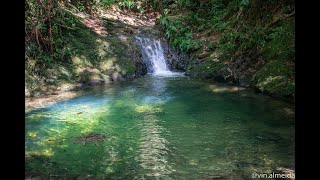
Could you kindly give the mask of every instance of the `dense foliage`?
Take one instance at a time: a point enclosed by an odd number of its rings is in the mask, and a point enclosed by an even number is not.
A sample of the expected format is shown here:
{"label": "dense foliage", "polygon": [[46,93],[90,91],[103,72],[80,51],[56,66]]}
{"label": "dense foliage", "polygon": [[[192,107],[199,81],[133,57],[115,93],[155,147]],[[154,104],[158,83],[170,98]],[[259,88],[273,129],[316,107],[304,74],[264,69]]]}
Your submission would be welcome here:
{"label": "dense foliage", "polygon": [[[238,76],[246,73],[251,70],[254,71],[251,75],[254,79],[252,85],[271,94],[276,94],[280,96],[294,96],[294,90],[295,38],[295,8],[293,0],[285,0],[281,1],[271,0],[264,1],[260,0],[207,0],[203,1],[189,0],[178,0],[174,1],[163,1],[161,8],[162,12],[160,23],[167,37],[173,45],[181,51],[186,52],[192,56],[198,56],[198,59],[194,58],[191,62],[186,62],[187,68],[191,73],[200,74],[207,78],[216,76],[218,71],[224,66],[231,71],[234,77],[238,70]],[[264,68],[249,66],[255,64],[265,64]],[[234,81],[242,81],[239,77],[235,76]],[[220,56],[217,59],[216,53]],[[242,69],[238,66],[245,66]]]}
{"label": "dense foliage", "polygon": [[117,3],[121,8],[141,12],[151,8],[151,6],[148,1],[117,0],[102,0],[98,1],[94,0],[73,0],[69,1],[47,0],[25,0],[25,16],[26,48],[26,60],[27,66],[32,66],[31,69],[37,65],[42,66],[49,65],[53,61],[58,61],[63,62],[63,60],[68,58],[69,52],[65,46],[64,35],[70,30],[75,30],[79,24],[79,20],[75,16],[71,15],[69,9],[72,9],[94,15],[98,7],[109,8],[113,3]]}
{"label": "dense foliage", "polygon": [[[120,42],[116,34],[125,30],[127,30],[127,26],[120,23],[113,22],[100,17],[101,9],[104,10],[111,8],[112,3],[116,4],[126,12],[135,11],[139,12],[137,6],[129,7],[125,4],[119,2],[109,1],[95,1],[79,0],[69,1],[47,0],[27,0],[25,8],[25,30],[26,34],[25,39],[25,93],[27,97],[32,96],[37,96],[45,94],[52,94],[69,89],[75,88],[75,85],[81,83],[85,84],[109,82],[124,77],[132,77],[144,70],[140,65],[140,60],[136,58],[137,50],[133,40],[129,38],[124,42]],[[115,34],[113,37],[101,35],[98,31]],[[137,65],[141,69],[136,69]],[[132,60],[128,60],[129,56]]]}
{"label": "dense foliage", "polygon": [[[292,41],[294,33],[294,20],[291,18],[294,13],[294,1],[279,1],[271,0],[267,1],[251,0],[234,1],[210,0],[203,1],[181,0],[176,1],[164,1],[165,5],[163,11],[163,15],[160,23],[165,28],[167,37],[171,42],[182,50],[198,49],[200,44],[197,35],[202,34],[209,36],[215,33],[221,34],[220,48],[229,52],[243,51],[252,48],[255,46],[259,48],[267,47],[266,43],[271,41],[275,44],[274,48],[279,47],[279,43],[274,41],[282,41],[283,37]],[[285,42],[288,47],[282,55],[287,54],[289,59],[294,52],[292,52],[292,42]]]}
{"label": "dense foliage", "polygon": [[49,65],[53,61],[64,61],[68,54],[68,50],[64,46],[64,41],[63,32],[69,29],[75,29],[77,20],[74,16],[71,16],[69,12],[64,9],[62,4],[55,0],[29,0],[25,2],[26,8],[25,14],[26,50],[26,61],[28,66],[33,66],[34,69],[36,65],[42,66]]}
{"label": "dense foliage", "polygon": [[[79,20],[69,12],[73,10],[95,16],[99,8],[109,9],[114,3],[126,12],[144,13],[154,11],[160,12],[161,16],[157,21],[170,43],[179,50],[188,54],[193,57],[201,57],[186,63],[185,70],[207,77],[213,77],[228,64],[234,64],[240,59],[249,58],[246,63],[253,64],[265,64],[254,68],[253,85],[263,91],[276,92],[281,95],[290,96],[294,95],[295,35],[295,8],[293,0],[205,0],[201,1],[193,0],[76,0],[67,1],[63,0],[26,0],[25,6],[26,42],[26,67],[34,73],[41,73],[41,68],[51,66],[52,63],[67,63],[71,53],[65,44],[67,36],[70,31],[75,31],[79,25]],[[279,69],[287,69],[278,74]],[[277,82],[268,82],[275,78]]]}

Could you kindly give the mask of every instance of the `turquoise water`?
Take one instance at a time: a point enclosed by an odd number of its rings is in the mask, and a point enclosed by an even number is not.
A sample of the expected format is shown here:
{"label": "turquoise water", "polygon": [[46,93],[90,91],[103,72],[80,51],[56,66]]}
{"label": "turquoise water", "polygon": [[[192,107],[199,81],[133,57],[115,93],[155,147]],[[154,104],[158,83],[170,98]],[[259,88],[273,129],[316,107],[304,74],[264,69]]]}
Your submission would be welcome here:
{"label": "turquoise water", "polygon": [[[79,178],[100,179],[209,179],[213,177],[234,177],[246,179],[250,179],[252,172],[265,173],[274,171],[280,167],[295,169],[295,119],[293,106],[249,90],[209,83],[204,81],[188,79],[187,77],[159,77],[148,76],[131,81],[121,82],[110,87],[98,87],[87,89],[78,97],[25,113],[26,138],[25,142],[26,160],[26,173],[34,176]],[[78,144],[74,142],[75,137],[88,134],[93,132],[106,135],[106,140],[97,142],[97,146],[90,142],[83,144]]]}

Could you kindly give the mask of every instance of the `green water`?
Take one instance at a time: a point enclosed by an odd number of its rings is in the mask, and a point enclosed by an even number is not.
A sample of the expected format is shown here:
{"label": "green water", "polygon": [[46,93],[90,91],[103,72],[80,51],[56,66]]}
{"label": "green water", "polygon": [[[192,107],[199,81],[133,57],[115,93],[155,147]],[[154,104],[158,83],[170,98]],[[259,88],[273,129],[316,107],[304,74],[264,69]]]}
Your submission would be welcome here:
{"label": "green water", "polygon": [[[253,172],[264,173],[275,171],[279,167],[295,169],[295,119],[293,106],[260,94],[255,93],[245,89],[236,91],[231,87],[214,84],[203,81],[189,79],[185,77],[176,77],[166,78],[148,76],[130,81],[122,82],[111,86],[86,89],[81,96],[25,113],[26,138],[25,142],[26,160],[26,173],[53,178],[70,177],[68,178],[111,179],[205,179],[215,177],[234,177],[246,179],[250,179]],[[92,132],[99,133],[106,135],[105,141],[97,142],[98,146],[89,142],[85,144],[76,144],[73,139],[82,134],[86,135]]]}

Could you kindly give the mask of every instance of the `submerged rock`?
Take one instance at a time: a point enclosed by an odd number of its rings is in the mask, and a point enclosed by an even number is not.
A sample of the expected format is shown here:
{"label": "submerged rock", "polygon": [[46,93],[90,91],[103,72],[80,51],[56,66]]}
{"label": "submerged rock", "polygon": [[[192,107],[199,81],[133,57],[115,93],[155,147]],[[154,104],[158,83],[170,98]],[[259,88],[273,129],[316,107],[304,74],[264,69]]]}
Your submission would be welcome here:
{"label": "submerged rock", "polygon": [[102,134],[96,133],[91,133],[87,135],[84,135],[76,137],[74,142],[77,144],[83,143],[81,144],[85,145],[88,142],[90,142],[96,145],[97,146],[98,146],[97,142],[105,140],[106,136]]}

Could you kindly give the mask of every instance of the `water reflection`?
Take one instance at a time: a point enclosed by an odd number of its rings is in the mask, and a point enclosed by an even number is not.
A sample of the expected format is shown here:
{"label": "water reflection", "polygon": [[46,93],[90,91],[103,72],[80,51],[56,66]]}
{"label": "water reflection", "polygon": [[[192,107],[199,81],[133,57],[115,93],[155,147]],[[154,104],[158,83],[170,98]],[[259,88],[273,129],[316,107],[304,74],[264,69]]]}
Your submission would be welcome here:
{"label": "water reflection", "polygon": [[[185,80],[180,78],[147,76],[130,82],[119,83],[111,93],[103,88],[90,90],[85,96],[61,102],[47,108],[37,110],[26,114],[26,169],[34,174],[54,175],[68,174],[71,179],[76,179],[80,176],[84,177],[89,174],[95,179],[196,179],[218,177],[226,179],[242,179],[237,172],[241,172],[245,179],[250,178],[253,171],[266,172],[273,171],[280,167],[294,169],[294,108],[265,96],[254,94],[248,90],[234,91],[227,90],[215,93],[209,88],[211,84],[196,80]],[[80,144],[74,144],[72,137],[92,132],[105,134],[107,139],[96,146],[92,143]],[[56,163],[50,166],[42,161]],[[218,85],[212,87],[220,89]]]}
{"label": "water reflection", "polygon": [[141,114],[141,120],[139,124],[140,127],[141,137],[139,141],[139,147],[140,155],[138,159],[140,164],[146,171],[146,176],[160,176],[160,177],[171,174],[174,171],[168,162],[168,153],[170,150],[168,147],[168,141],[161,135],[167,130],[159,124],[159,120],[156,113],[162,111],[162,106],[167,99],[164,95],[166,91],[166,80],[158,78],[154,78],[154,81],[151,82],[151,90],[156,96],[145,96],[142,100],[142,105],[136,108]]}
{"label": "water reflection", "polygon": [[139,160],[140,164],[147,172],[146,176],[162,176],[170,174],[173,171],[171,167],[168,162],[168,155],[169,149],[167,146],[168,143],[166,139],[160,135],[166,130],[158,124],[158,120],[156,116],[152,113],[147,112],[143,116],[141,124],[141,137],[139,141],[140,145],[139,146],[140,155]]}
{"label": "water reflection", "polygon": [[151,83],[151,87],[152,93],[153,91],[156,95],[160,95],[166,91],[166,84],[165,79],[161,78],[154,78],[154,79]]}

